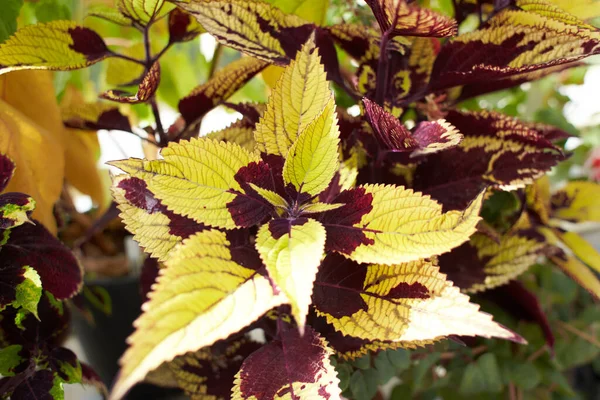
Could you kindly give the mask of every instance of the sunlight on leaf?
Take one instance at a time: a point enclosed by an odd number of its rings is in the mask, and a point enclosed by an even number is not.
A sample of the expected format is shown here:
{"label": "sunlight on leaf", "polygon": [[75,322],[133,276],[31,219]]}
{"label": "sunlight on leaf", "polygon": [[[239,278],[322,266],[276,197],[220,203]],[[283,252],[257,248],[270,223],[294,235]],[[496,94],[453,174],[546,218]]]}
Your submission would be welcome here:
{"label": "sunlight on leaf", "polygon": [[284,293],[290,301],[292,308],[292,313],[298,324],[300,331],[303,332],[311,298],[313,283],[324,252],[326,229],[318,222],[311,219],[299,218],[294,220],[275,219],[264,225],[259,229],[256,240],[256,247],[266,267],[270,277],[273,281]]}
{"label": "sunlight on leaf", "polygon": [[343,261],[337,256],[329,256],[322,265],[316,280],[313,301],[318,313],[323,316],[342,334],[373,341],[409,342],[414,341],[434,340],[451,335],[477,336],[502,338],[523,343],[522,337],[492,321],[491,315],[479,311],[479,306],[469,302],[469,297],[458,290],[432,262],[423,260],[389,266],[375,265],[364,266],[348,260]]}
{"label": "sunlight on leaf", "polygon": [[14,70],[27,69],[72,70],[86,67],[110,56],[110,52],[102,38],[95,32],[88,28],[78,25],[72,21],[54,21],[44,24],[28,25],[19,30],[8,40],[0,45],[0,75]]}
{"label": "sunlight on leaf", "polygon": [[240,185],[235,178],[236,174],[240,169],[260,160],[257,156],[232,143],[219,142],[208,139],[193,139],[178,144],[172,143],[162,151],[163,160],[150,161],[133,159],[113,162],[111,164],[121,169],[132,176],[146,181],[148,189],[169,208],[175,209],[182,215],[190,217],[199,222],[213,226],[231,229],[237,226],[227,207],[236,197],[232,190],[242,191]]}
{"label": "sunlight on leaf", "polygon": [[270,309],[285,302],[285,297],[275,294],[268,280],[255,270],[243,267],[232,258],[226,233],[212,230],[199,233],[191,237],[171,255],[156,284],[148,302],[143,305],[144,314],[135,322],[136,331],[128,340],[130,346],[121,360],[122,368],[112,394],[111,399],[120,399],[136,383],[142,380],[148,372],[175,357],[211,344],[236,332],[253,322]]}
{"label": "sunlight on leaf", "polygon": [[259,150],[266,153],[286,156],[291,146],[311,122],[320,115],[331,98],[331,93],[324,69],[320,62],[320,57],[314,41],[312,38],[304,45],[294,61],[290,63],[274,88],[268,103],[267,109],[256,128],[255,137]]}

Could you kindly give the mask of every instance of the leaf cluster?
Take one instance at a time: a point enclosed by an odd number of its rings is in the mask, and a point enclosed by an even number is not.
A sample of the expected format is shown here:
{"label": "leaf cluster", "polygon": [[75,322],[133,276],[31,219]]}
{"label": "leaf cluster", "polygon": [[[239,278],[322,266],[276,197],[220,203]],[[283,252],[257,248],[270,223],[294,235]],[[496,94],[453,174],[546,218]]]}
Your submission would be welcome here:
{"label": "leaf cluster", "polygon": [[[126,226],[160,269],[135,327],[112,397],[118,399],[141,380],[175,383],[194,398],[272,399],[277,398],[372,398],[382,384],[398,373],[404,379],[391,396],[451,396],[450,382],[457,376],[462,397],[506,390],[532,390],[553,377],[554,370],[514,362],[515,346],[472,338],[500,338],[524,344],[523,337],[491,319],[467,294],[477,294],[521,320],[533,321],[550,349],[555,339],[543,307],[529,289],[515,279],[542,258],[555,264],[594,296],[600,298],[600,282],[589,267],[600,271],[600,255],[567,225],[600,219],[595,202],[599,185],[576,181],[552,193],[544,175],[567,156],[557,143],[569,136],[570,127],[522,120],[501,112],[473,107],[472,99],[514,87],[574,66],[579,60],[600,52],[600,30],[583,20],[576,6],[548,0],[518,0],[508,5],[456,1],[449,13],[402,0],[367,0],[368,7],[349,9],[348,24],[326,15],[326,1],[194,0],[183,2],[156,0],[116,0],[115,8],[97,7],[88,14],[137,35],[129,49],[116,49],[98,30],[69,20],[53,20],[23,27],[0,45],[0,75],[29,69],[76,70],[107,60],[109,89],[100,95],[104,102],[70,101],[62,113],[65,126],[81,130],[118,130],[133,133],[161,150],[159,155],[110,162],[125,173],[115,176],[111,192]],[[162,88],[174,85],[173,65],[165,69],[168,53],[206,32],[219,41],[206,81],[183,94],[162,96],[180,112],[172,126],[163,126],[158,103]],[[44,268],[24,263],[19,271],[26,285],[5,305],[30,312],[42,296],[39,286],[59,299],[70,298],[77,288],[60,298],[44,280]],[[8,224],[2,251],[25,225],[34,200],[4,200],[2,224]],[[199,138],[198,130],[206,113],[223,103],[243,117],[224,129]],[[260,72],[273,88],[266,104],[231,102],[234,94]],[[154,123],[141,132],[126,112],[129,105],[153,114]],[[439,353],[433,344],[448,338],[469,345],[467,350]],[[243,53],[223,68],[216,69],[223,46]],[[152,40],[162,26],[165,43]],[[7,356],[14,360],[17,348],[7,346]],[[257,330],[265,336],[263,341],[254,340]]]}

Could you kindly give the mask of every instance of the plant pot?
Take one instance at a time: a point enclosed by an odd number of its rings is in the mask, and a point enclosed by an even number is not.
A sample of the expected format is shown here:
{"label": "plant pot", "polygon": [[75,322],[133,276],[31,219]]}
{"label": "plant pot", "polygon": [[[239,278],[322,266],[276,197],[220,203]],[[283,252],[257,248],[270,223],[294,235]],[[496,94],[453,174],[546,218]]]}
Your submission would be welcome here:
{"label": "plant pot", "polygon": [[[72,331],[73,339],[81,344],[81,358],[93,367],[110,390],[119,369],[118,360],[127,348],[126,339],[133,331],[133,322],[140,315],[142,302],[139,287],[139,279],[135,276],[126,276],[128,277],[98,279],[85,284],[99,286],[105,289],[110,296],[113,305],[111,315],[106,315],[86,302],[94,318],[95,324],[91,324],[79,313],[73,312]],[[133,388],[125,398],[129,400],[148,399],[173,399],[180,398],[180,391],[157,387],[152,385],[140,384]]]}

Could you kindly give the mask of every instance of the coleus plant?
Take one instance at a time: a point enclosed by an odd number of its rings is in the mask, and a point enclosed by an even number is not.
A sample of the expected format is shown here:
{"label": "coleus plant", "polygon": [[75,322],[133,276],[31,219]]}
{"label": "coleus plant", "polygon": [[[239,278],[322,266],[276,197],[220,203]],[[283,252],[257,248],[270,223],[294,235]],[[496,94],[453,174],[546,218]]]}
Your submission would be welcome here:
{"label": "coleus plant", "polygon": [[72,252],[47,230],[40,222],[30,218],[35,206],[34,199],[24,193],[8,192],[3,193],[15,171],[15,163],[6,156],[0,153],[0,256],[0,341],[2,348],[0,352],[0,375],[0,397],[13,399],[44,398],[62,398],[63,384],[84,382],[104,387],[99,378],[90,367],[80,362],[72,351],[61,346],[66,337],[70,312],[64,303],[81,289],[82,281],[82,271]]}
{"label": "coleus plant", "polygon": [[[245,328],[273,309],[278,309],[276,333],[266,345],[247,357],[242,364],[232,393],[239,398],[272,398],[285,392],[304,398],[339,396],[336,375],[327,358],[333,352],[316,326],[310,325],[309,308],[332,326],[331,333],[352,337],[364,346],[408,346],[427,343],[452,335],[497,337],[520,341],[519,336],[491,321],[439,272],[433,257],[461,244],[476,230],[482,193],[463,210],[443,212],[441,205],[426,196],[397,185],[355,185],[351,167],[339,162],[339,137],[334,100],[314,42],[311,37],[282,75],[255,130],[256,151],[251,152],[236,144],[204,138],[169,145],[162,152],[163,159],[152,161],[132,159],[111,163],[127,173],[115,178],[114,191],[127,225],[138,225],[138,240],[152,254],[165,260],[165,266],[145,306],[145,313],[138,319],[113,396],[120,397],[146,374],[174,356],[211,345]],[[178,226],[197,229],[175,249],[165,251],[164,243],[147,236],[149,228],[170,230],[163,240],[184,237]],[[281,309],[289,303],[291,319]],[[268,363],[277,355],[277,363]]]}
{"label": "coleus plant", "polygon": [[[457,33],[456,20],[400,0],[368,0],[379,28],[355,24],[319,26],[266,2],[246,0],[142,1],[117,0],[117,10],[98,10],[91,14],[141,31],[149,49],[149,27],[168,13],[169,41],[163,50],[140,61],[114,52],[95,31],[67,20],[25,27],[0,46],[0,74],[20,69],[79,69],[113,56],[144,66],[135,95],[113,89],[102,96],[109,101],[151,104],[157,126],[148,130],[162,150],[162,160],[126,160],[112,163],[127,174],[116,176],[112,190],[126,225],[149,254],[163,264],[131,341],[113,397],[121,397],[137,382],[164,374],[193,396],[227,398],[233,387],[234,398],[340,397],[329,355],[350,360],[372,350],[423,345],[455,335],[497,337],[520,341],[520,337],[492,321],[460,291],[479,291],[502,285],[526,270],[541,255],[555,256],[555,246],[529,229],[501,229],[480,223],[479,210],[492,191],[520,189],[534,182],[565,157],[553,141],[564,137],[564,132],[550,126],[520,121],[495,112],[459,110],[456,103],[467,98],[516,85],[574,65],[576,61],[600,51],[598,30],[553,4],[540,0],[520,0],[482,12],[480,29],[445,40]],[[173,44],[193,38],[202,30],[199,25],[222,43],[249,55],[225,67],[179,102],[180,118],[168,129],[162,128],[154,95],[160,83],[160,58]],[[227,104],[243,114],[243,119],[207,138],[194,139],[202,117],[271,63],[286,67],[267,105]],[[132,130],[130,123],[115,107],[92,105],[71,114],[66,125],[79,128]],[[327,79],[362,107],[360,115],[351,116],[335,105]],[[354,76],[340,67],[335,44],[359,65]],[[260,327],[267,337],[264,343],[253,342],[247,332]],[[456,3],[456,18],[471,11],[468,4]],[[46,38],[43,52],[32,46],[42,32]],[[413,120],[417,125],[410,131],[402,120]]]}

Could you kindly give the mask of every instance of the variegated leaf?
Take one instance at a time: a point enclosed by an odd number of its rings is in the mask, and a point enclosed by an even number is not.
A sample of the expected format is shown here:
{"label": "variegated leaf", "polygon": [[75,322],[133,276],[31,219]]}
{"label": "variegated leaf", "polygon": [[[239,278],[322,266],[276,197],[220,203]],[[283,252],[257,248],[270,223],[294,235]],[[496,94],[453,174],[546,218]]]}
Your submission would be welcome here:
{"label": "variegated leaf", "polygon": [[580,222],[589,221],[600,222],[600,202],[597,200],[600,199],[600,184],[582,181],[569,182],[564,188],[554,193],[551,198],[552,215],[557,218],[575,222]]}
{"label": "variegated leaf", "polygon": [[128,117],[119,110],[118,105],[111,104],[106,102],[100,102],[88,103],[84,101],[82,97],[71,90],[67,89],[60,105],[63,122],[67,127],[76,129],[96,131],[101,129],[112,130],[119,130],[131,132],[132,128]]}
{"label": "variegated leaf", "polygon": [[501,236],[499,243],[482,234],[475,234],[468,242],[446,254],[439,257],[440,271],[447,275],[448,279],[465,292],[472,293],[487,290],[505,284],[527,270],[531,265],[535,264],[536,260],[548,250],[548,245],[537,238],[532,238],[518,234]]}
{"label": "variegated leaf", "polygon": [[9,39],[0,45],[0,74],[22,69],[71,70],[86,67],[112,55],[101,37],[91,29],[81,26],[72,21],[54,21],[42,24],[28,25],[19,30]]}
{"label": "variegated leaf", "polygon": [[305,334],[301,336],[295,328],[283,332],[280,338],[269,343],[246,359],[237,375],[232,393],[232,400],[255,400],[298,399],[318,399],[337,400],[341,399],[341,392],[335,370],[328,359],[332,353],[325,340],[318,335],[312,328],[308,327]]}
{"label": "variegated leaf", "polygon": [[294,61],[287,67],[273,90],[266,110],[255,130],[255,139],[259,150],[264,153],[280,155],[285,157],[292,145],[313,120],[320,116],[331,98],[331,93],[324,69],[320,62],[320,57],[312,37],[298,53]]}
{"label": "variegated leaf", "polygon": [[207,112],[231,96],[253,77],[267,66],[267,62],[248,57],[244,57],[231,63],[218,72],[208,81],[202,85],[196,88],[187,96],[180,101],[178,106],[179,110],[188,126],[198,122]]}
{"label": "variegated leaf", "polygon": [[174,8],[169,14],[168,20],[169,32],[169,42],[171,43],[186,42],[192,40],[205,31],[196,20],[194,17],[178,8]]}
{"label": "variegated leaf", "polygon": [[375,340],[375,341],[345,335],[341,332],[336,330],[333,325],[330,325],[325,317],[315,316],[309,320],[309,324],[317,330],[327,341],[329,345],[335,352],[337,357],[342,360],[352,361],[369,353],[375,353],[386,350],[407,349],[414,349],[433,344],[437,341],[431,340],[405,342],[399,342]]}
{"label": "variegated leaf", "polygon": [[144,312],[135,323],[136,330],[128,340],[130,346],[121,360],[122,368],[112,394],[113,399],[121,399],[133,385],[143,379],[148,372],[179,355],[208,346],[240,330],[256,320],[267,311],[285,302],[285,297],[275,294],[268,279],[253,269],[242,266],[229,248],[230,244],[225,233],[213,230],[198,233],[187,239],[170,257],[161,273],[148,302],[143,305]]}
{"label": "variegated leaf", "polygon": [[324,316],[335,329],[344,335],[375,341],[411,342],[415,341],[436,340],[452,335],[495,337],[523,343],[522,337],[492,321],[492,316],[478,311],[480,306],[470,303],[467,295],[460,293],[459,288],[453,286],[431,261],[422,260],[389,266],[375,265],[366,266],[335,255],[327,257],[321,266],[315,285],[313,297],[313,304],[318,314]]}
{"label": "variegated leaf", "polygon": [[417,5],[410,4],[405,0],[367,0],[367,3],[371,8],[378,22],[382,32],[391,31],[393,35],[414,36],[442,37],[455,35],[458,31],[458,25],[456,21],[430,9],[418,7]]}
{"label": "variegated leaf", "polygon": [[100,97],[104,99],[122,103],[134,104],[147,102],[149,100],[153,97],[160,83],[160,66],[159,62],[155,62],[149,70],[145,74],[138,88],[137,93],[133,94],[125,92],[121,90],[110,90],[100,95]]}
{"label": "variegated leaf", "polygon": [[[181,215],[191,218],[200,223],[230,229],[242,226],[252,226],[263,218],[259,216],[249,221],[238,214],[253,211],[246,208],[240,209],[234,201],[238,198],[247,198],[240,184],[247,183],[242,177],[245,169],[259,168],[260,158],[235,144],[220,142],[202,138],[170,145],[162,150],[163,159],[153,161],[133,159],[110,163],[132,176],[146,181],[148,190],[169,209],[176,210]],[[261,202],[254,202],[256,207]]]}
{"label": "variegated leaf", "polygon": [[235,376],[240,369],[243,361],[254,352],[261,348],[260,344],[244,338],[232,340],[221,341],[209,347],[177,357],[159,368],[148,375],[151,383],[161,386],[170,385],[181,388],[193,400],[230,400]]}
{"label": "variegated leaf", "polygon": [[[16,227],[25,223],[33,223],[30,218],[32,213],[35,208],[35,200],[31,197],[22,193],[11,192],[9,193],[0,194],[0,247],[3,242],[2,230]],[[5,157],[0,154],[0,158]]]}
{"label": "variegated leaf", "polygon": [[273,63],[286,65],[300,47],[307,39],[314,27],[295,15],[286,14],[278,8],[265,2],[254,0],[192,0],[194,1],[178,3],[180,7],[195,17],[205,30],[214,36],[221,42],[256,58]]}
{"label": "variegated leaf", "polygon": [[506,8],[495,15],[480,29],[455,37],[443,46],[436,60],[432,74],[430,90],[434,90],[477,82],[482,82],[516,75],[575,61],[600,52],[600,31],[542,0],[516,0],[517,8]]}
{"label": "variegated leaf", "polygon": [[317,221],[305,218],[295,219],[275,219],[262,226],[258,232],[256,240],[256,247],[266,267],[270,277],[289,299],[292,309],[292,314],[298,324],[300,331],[304,331],[306,318],[309,308],[314,280],[324,253],[326,231],[324,227]]}
{"label": "variegated leaf", "polygon": [[134,234],[134,238],[147,252],[160,261],[166,261],[172,250],[185,239],[194,234],[206,229],[204,225],[167,209],[154,195],[147,187],[147,185],[143,180],[125,175],[119,175],[114,178],[112,190],[114,200],[116,201],[121,212],[120,216],[129,231]]}
{"label": "variegated leaf", "polygon": [[135,23],[145,26],[152,22],[159,13],[165,2],[164,0],[117,0],[116,5],[118,9],[123,15],[131,20]]}
{"label": "variegated leaf", "polygon": [[452,110],[446,116],[446,120],[463,134],[463,140],[455,148],[427,156],[417,167],[414,174],[414,188],[430,195],[444,205],[445,209],[462,209],[483,189],[489,187],[500,188],[506,190],[524,187],[543,175],[560,161],[564,159],[562,152],[548,141],[544,136],[517,120],[498,113],[486,111],[472,112],[464,112]]}
{"label": "variegated leaf", "polygon": [[406,128],[399,119],[371,100],[364,98],[365,114],[367,120],[371,126],[378,140],[383,147],[393,152],[409,152],[413,156],[435,153],[450,148],[454,147],[462,140],[462,136],[457,129],[444,120],[420,122],[413,134]]}
{"label": "variegated leaf", "polygon": [[327,229],[327,250],[338,252],[357,262],[388,264],[411,261],[444,253],[465,242],[476,231],[483,194],[479,195],[464,211],[451,211],[444,213],[440,204],[418,192],[401,187],[378,185],[365,185],[341,193],[333,202],[346,204],[341,208],[323,213],[320,220]]}

